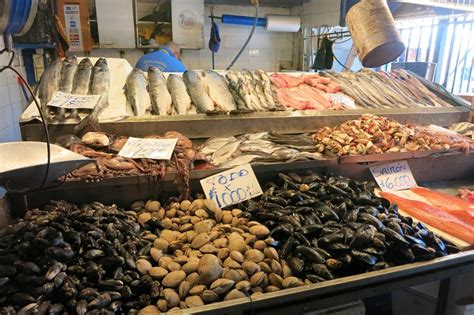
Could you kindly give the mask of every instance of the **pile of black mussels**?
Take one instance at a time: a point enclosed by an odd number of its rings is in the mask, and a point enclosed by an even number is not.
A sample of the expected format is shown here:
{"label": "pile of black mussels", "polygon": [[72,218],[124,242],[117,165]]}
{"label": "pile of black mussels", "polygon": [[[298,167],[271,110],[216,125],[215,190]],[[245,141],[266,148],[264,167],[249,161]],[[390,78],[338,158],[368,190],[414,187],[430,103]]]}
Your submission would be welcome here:
{"label": "pile of black mussels", "polygon": [[[23,219],[0,232],[0,314],[108,314],[133,312],[148,304],[151,289],[147,281],[137,271],[135,260],[149,250],[152,243],[140,238],[141,228],[134,217],[115,207],[94,203],[80,207],[64,202],[53,202],[42,210],[36,209],[28,211]],[[147,228],[153,230],[156,220],[149,220]]]}
{"label": "pile of black mussels", "polygon": [[314,283],[364,272],[384,269],[396,265],[431,259],[459,251],[455,246],[442,240],[421,223],[415,224],[411,217],[401,216],[396,205],[392,205],[385,199],[376,197],[372,183],[358,181],[342,177],[326,176],[310,172],[304,176],[293,173],[279,175],[277,181],[267,184],[263,196],[257,201],[248,201],[245,206],[250,213],[252,219],[265,224],[271,231],[270,236],[276,240],[275,247],[279,249],[280,256],[285,259],[296,276],[307,279]]}

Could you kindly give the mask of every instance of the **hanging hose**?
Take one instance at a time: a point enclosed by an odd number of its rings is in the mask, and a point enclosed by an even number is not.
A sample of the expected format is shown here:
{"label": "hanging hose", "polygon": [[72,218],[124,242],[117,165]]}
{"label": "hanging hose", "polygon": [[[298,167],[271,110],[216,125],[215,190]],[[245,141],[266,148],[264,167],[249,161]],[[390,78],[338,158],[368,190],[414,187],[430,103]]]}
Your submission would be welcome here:
{"label": "hanging hose", "polygon": [[234,64],[238,59],[247,46],[251,39],[253,35],[256,28],[258,19],[259,11],[259,1],[257,0],[252,0],[252,2],[255,7],[255,16],[251,31],[247,39],[242,47],[235,57],[229,65],[225,70],[229,70]]}

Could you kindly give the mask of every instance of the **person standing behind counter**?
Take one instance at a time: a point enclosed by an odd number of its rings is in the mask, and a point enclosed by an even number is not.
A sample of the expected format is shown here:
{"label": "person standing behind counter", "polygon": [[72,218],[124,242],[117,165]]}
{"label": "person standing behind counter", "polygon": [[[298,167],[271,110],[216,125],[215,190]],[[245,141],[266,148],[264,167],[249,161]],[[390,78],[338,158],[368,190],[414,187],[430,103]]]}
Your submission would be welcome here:
{"label": "person standing behind counter", "polygon": [[159,50],[145,55],[140,58],[135,67],[144,71],[148,71],[149,66],[153,66],[164,72],[182,72],[186,71],[186,68],[182,62],[178,59],[181,53],[179,45],[171,41],[167,43]]}

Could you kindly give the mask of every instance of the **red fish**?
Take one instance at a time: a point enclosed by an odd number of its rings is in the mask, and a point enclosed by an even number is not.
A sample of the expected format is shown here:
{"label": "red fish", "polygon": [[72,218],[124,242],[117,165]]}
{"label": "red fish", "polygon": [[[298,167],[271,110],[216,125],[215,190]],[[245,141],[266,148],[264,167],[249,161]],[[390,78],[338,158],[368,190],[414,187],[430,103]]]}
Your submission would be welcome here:
{"label": "red fish", "polygon": [[474,205],[467,201],[455,196],[450,195],[445,193],[434,191],[421,187],[415,187],[410,189],[410,190],[419,195],[427,199],[432,205],[448,212],[462,220],[474,226]]}
{"label": "red fish", "polygon": [[474,245],[474,227],[457,217],[448,212],[421,201],[406,199],[390,193],[385,192],[381,192],[380,195],[388,200],[392,203],[396,203],[399,207],[402,210],[411,216],[419,220],[440,230],[467,242]]}

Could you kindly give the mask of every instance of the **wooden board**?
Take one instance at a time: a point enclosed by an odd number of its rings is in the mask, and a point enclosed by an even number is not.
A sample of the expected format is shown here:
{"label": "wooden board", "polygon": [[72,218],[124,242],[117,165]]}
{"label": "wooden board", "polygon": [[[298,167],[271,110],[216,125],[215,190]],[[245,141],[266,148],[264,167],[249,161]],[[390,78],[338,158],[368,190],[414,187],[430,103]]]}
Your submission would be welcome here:
{"label": "wooden board", "polygon": [[[443,238],[451,242],[458,247],[462,251],[468,250],[474,248],[474,246],[464,241],[434,227],[426,223],[421,220],[419,220],[408,214],[401,209],[399,209],[400,214],[404,216],[408,216],[413,218],[414,222],[421,222],[434,232]],[[430,204],[427,199],[420,196],[409,190],[404,190],[406,191],[390,192],[400,197],[408,199],[421,201]]]}

